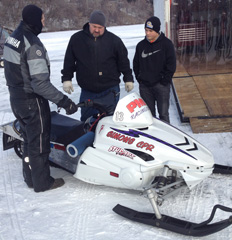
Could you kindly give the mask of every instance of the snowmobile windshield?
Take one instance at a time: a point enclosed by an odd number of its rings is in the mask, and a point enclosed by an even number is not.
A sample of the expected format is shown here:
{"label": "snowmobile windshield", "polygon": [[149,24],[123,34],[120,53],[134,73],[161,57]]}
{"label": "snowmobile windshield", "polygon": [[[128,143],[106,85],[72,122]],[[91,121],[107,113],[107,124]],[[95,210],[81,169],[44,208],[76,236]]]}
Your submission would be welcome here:
{"label": "snowmobile windshield", "polygon": [[151,113],[148,107],[142,98],[136,93],[132,93],[119,100],[117,105],[113,116],[113,120],[117,125],[121,125],[129,127],[138,128],[142,128],[147,127],[153,123],[153,118]]}

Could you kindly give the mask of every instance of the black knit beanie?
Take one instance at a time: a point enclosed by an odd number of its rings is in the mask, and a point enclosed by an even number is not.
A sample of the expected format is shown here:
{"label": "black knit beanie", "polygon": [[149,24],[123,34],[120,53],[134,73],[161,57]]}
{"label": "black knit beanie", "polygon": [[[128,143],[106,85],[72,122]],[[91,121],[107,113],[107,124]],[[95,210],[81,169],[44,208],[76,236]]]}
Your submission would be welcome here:
{"label": "black knit beanie", "polygon": [[152,16],[154,17],[150,17],[149,20],[148,18],[145,24],[145,28],[148,28],[153,30],[158,33],[159,33],[160,29],[161,22],[160,21],[158,17]]}
{"label": "black knit beanie", "polygon": [[25,6],[22,12],[22,17],[24,22],[30,26],[35,32],[37,34],[41,33],[43,27],[42,24],[41,20],[43,12],[42,9],[34,5],[28,5],[26,6]]}
{"label": "black knit beanie", "polygon": [[104,13],[98,10],[96,10],[91,13],[89,22],[94,24],[98,24],[105,27],[106,19]]}

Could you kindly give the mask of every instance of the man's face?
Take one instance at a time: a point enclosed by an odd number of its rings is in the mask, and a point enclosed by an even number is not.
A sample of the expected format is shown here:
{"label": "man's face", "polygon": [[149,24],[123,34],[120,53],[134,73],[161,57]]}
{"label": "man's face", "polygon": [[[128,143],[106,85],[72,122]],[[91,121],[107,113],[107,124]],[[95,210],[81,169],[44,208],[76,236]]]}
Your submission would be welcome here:
{"label": "man's face", "polygon": [[146,38],[151,42],[155,41],[158,37],[160,35],[158,33],[151,29],[147,28],[145,28],[145,30]]}
{"label": "man's face", "polygon": [[43,13],[42,15],[41,22],[43,27],[45,27],[45,17]]}
{"label": "man's face", "polygon": [[104,34],[105,28],[105,27],[98,24],[89,23],[89,30],[90,32],[93,36],[94,37],[96,38]]}

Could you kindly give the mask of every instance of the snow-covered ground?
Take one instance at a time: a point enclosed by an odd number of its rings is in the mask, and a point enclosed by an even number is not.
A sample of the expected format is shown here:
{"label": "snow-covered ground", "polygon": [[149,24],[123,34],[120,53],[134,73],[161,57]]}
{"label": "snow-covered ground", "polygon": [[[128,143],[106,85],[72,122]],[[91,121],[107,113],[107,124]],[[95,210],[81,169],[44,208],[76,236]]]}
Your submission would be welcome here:
{"label": "snow-covered ground", "polygon": [[[182,240],[199,238],[187,237],[160,229],[127,220],[115,214],[112,209],[117,203],[137,210],[147,212],[152,212],[152,208],[148,200],[142,196],[138,192],[88,184],[75,179],[71,174],[59,169],[51,168],[52,177],[63,177],[66,183],[62,188],[42,193],[36,193],[24,184],[21,169],[21,162],[13,150],[2,151],[2,132],[0,132],[0,232],[0,240],[103,240],[134,240],[175,239]],[[177,197],[172,197],[163,203],[160,209],[161,213],[197,223],[208,219],[214,204],[221,204],[232,208],[232,177],[213,174],[190,192],[186,190],[182,191]],[[173,97],[171,99],[170,116],[172,125],[192,136],[212,151],[216,163],[232,166],[232,133],[202,134],[193,134],[190,125],[181,123],[178,114]],[[67,32],[44,33],[40,35],[41,39],[48,51],[51,62],[51,81],[58,89],[62,90],[62,85],[60,79],[65,50],[70,37],[75,31],[65,31]],[[107,28],[122,38],[128,49],[129,57],[132,62],[136,44],[144,37],[143,25],[134,25]],[[4,71],[0,68],[0,125],[14,119],[10,109],[8,89],[5,85]],[[200,239],[208,240],[232,240],[232,226],[220,232]],[[78,102],[80,90],[74,81],[74,92],[71,96],[74,101]],[[216,215],[216,220],[226,219],[230,214],[218,211]],[[126,96],[123,82],[121,88],[121,97]],[[138,92],[138,86],[136,82],[134,91]],[[72,116],[79,119],[79,112]],[[57,107],[52,103],[51,107],[54,111]]]}

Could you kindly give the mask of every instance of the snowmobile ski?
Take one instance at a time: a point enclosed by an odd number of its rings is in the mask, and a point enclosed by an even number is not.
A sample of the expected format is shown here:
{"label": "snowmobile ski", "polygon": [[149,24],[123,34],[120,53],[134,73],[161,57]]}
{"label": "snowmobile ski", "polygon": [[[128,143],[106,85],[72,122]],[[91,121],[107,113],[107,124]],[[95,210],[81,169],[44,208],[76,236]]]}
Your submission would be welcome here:
{"label": "snowmobile ski", "polygon": [[217,222],[209,224],[213,220],[216,210],[219,209],[226,212],[232,212],[232,209],[221,205],[215,205],[209,218],[209,219],[201,223],[196,223],[190,222],[172,217],[164,215],[162,215],[161,219],[157,219],[156,215],[153,213],[139,212],[129,208],[123,206],[119,204],[112,208],[114,212],[130,220],[149,225],[153,226],[167,230],[184,235],[198,237],[209,235],[219,231],[231,225],[232,223],[232,215],[227,219]]}
{"label": "snowmobile ski", "polygon": [[214,168],[213,173],[226,174],[232,174],[232,167],[230,166],[221,165],[217,164],[214,164]]}

